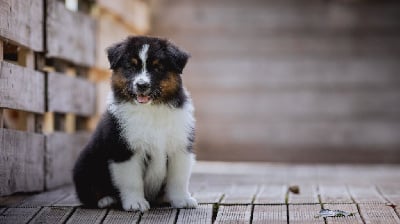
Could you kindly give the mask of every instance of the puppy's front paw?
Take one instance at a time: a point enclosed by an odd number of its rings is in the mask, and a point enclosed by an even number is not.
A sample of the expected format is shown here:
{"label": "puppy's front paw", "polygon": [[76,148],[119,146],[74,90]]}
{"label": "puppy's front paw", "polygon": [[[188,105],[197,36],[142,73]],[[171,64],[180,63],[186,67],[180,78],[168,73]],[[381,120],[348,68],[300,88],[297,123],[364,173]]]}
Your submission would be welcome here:
{"label": "puppy's front paw", "polygon": [[143,198],[137,198],[139,199],[134,199],[126,200],[122,203],[123,209],[126,211],[139,211],[144,212],[150,209],[150,205],[148,201],[147,201]]}
{"label": "puppy's front paw", "polygon": [[172,206],[172,207],[177,208],[195,208],[199,205],[198,204],[196,200],[196,199],[190,196],[185,196],[187,197],[170,197],[170,202]]}

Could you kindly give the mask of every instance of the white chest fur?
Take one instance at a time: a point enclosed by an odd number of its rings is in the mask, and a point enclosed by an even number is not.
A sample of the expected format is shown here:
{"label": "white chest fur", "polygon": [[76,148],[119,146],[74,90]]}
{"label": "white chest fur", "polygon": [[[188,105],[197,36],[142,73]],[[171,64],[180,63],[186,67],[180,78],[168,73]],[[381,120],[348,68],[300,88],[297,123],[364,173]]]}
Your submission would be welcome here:
{"label": "white chest fur", "polygon": [[[133,151],[134,149],[134,157],[120,165],[116,164],[111,164],[111,169],[118,169],[111,173],[117,173],[124,174],[113,180],[125,181],[123,179],[131,179],[142,178],[138,176],[132,176],[132,172],[123,171],[119,168],[137,166],[137,165],[132,163],[144,162],[149,157],[148,165],[143,177],[144,192],[147,198],[152,199],[156,196],[166,176],[166,171],[167,157],[178,150],[185,151],[189,143],[189,137],[194,127],[193,106],[189,100],[182,109],[172,108],[166,105],[134,105],[130,103],[118,104],[111,104],[108,109],[111,113],[117,117],[122,129],[122,134]],[[145,165],[141,164],[138,166],[142,167]]]}

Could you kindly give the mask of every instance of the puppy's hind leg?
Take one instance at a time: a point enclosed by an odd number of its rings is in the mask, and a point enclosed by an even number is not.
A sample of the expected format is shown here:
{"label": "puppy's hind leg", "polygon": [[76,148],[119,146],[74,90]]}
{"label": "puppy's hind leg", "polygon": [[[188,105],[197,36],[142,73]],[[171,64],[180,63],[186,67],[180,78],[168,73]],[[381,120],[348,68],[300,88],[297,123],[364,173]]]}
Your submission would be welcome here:
{"label": "puppy's hind leg", "polygon": [[97,207],[100,208],[105,208],[110,207],[118,202],[117,201],[114,197],[108,196],[106,196],[102,198],[97,202]]}

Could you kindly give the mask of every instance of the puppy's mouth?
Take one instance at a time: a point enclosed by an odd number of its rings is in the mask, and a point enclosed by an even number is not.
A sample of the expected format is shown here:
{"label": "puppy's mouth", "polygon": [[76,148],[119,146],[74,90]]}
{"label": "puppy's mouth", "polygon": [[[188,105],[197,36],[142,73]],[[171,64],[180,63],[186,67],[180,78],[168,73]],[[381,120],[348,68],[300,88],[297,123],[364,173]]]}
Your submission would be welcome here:
{"label": "puppy's mouth", "polygon": [[148,95],[140,94],[136,96],[136,101],[140,104],[147,104],[151,102],[151,97]]}

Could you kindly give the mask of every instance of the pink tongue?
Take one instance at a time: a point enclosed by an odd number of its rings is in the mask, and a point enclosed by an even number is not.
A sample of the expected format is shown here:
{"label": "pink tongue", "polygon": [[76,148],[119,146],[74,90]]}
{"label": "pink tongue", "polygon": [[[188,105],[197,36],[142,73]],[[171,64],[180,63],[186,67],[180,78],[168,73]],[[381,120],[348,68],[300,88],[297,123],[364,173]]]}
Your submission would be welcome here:
{"label": "pink tongue", "polygon": [[149,96],[137,96],[137,101],[140,103],[145,103],[149,102],[150,98]]}

